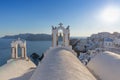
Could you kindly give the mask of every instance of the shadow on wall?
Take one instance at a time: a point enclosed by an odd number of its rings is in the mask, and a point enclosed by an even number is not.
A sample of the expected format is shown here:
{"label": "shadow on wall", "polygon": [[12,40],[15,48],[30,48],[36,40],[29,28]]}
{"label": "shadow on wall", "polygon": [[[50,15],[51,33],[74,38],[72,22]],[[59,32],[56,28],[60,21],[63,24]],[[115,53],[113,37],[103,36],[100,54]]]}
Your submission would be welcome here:
{"label": "shadow on wall", "polygon": [[34,68],[31,68],[29,72],[27,72],[21,76],[14,78],[8,80],[29,80],[32,75],[34,71]]}

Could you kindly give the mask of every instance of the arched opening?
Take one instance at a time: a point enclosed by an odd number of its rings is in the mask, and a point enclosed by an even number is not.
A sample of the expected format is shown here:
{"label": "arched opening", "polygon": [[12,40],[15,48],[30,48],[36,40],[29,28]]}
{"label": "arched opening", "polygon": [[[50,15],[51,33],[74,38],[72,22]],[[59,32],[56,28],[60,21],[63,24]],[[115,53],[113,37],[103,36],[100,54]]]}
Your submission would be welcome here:
{"label": "arched opening", "polygon": [[18,56],[22,56],[22,49],[20,45],[20,44],[17,45],[18,53],[17,51],[18,55]]}
{"label": "arched opening", "polygon": [[58,39],[57,44],[58,46],[62,46],[64,41],[62,40],[64,40],[63,37],[64,37],[63,30],[59,29],[61,30],[58,30],[58,35],[57,33]]}

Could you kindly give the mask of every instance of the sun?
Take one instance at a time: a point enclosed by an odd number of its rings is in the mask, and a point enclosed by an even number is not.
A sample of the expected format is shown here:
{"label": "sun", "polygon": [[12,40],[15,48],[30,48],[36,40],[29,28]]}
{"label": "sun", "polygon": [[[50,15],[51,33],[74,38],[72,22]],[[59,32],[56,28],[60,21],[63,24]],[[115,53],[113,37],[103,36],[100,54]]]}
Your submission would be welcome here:
{"label": "sun", "polygon": [[116,23],[120,18],[120,9],[118,7],[112,6],[108,6],[104,8],[101,12],[100,17],[103,22],[108,23]]}

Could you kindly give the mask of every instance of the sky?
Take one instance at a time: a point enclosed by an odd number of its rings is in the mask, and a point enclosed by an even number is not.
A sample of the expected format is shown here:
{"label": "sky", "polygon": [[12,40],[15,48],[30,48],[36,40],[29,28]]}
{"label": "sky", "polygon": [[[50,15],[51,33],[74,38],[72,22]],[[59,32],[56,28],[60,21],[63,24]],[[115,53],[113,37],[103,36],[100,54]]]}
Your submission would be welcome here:
{"label": "sky", "polygon": [[66,27],[69,25],[70,25],[70,32],[71,36],[75,36],[80,37],[89,36],[92,34],[100,32],[120,32],[120,17],[119,13],[120,7],[120,0],[0,0],[0,37],[1,37],[5,35],[12,35],[26,33],[32,33],[36,34],[43,33],[51,34],[51,26],[58,26],[59,22],[63,23],[63,26]]}

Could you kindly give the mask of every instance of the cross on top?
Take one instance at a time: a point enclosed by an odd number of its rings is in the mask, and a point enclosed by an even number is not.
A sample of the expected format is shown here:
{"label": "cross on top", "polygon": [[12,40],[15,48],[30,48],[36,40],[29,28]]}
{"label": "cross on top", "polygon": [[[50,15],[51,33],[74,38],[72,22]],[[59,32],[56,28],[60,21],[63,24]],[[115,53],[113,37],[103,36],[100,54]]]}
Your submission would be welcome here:
{"label": "cross on top", "polygon": [[64,24],[60,23],[58,24],[61,26]]}

